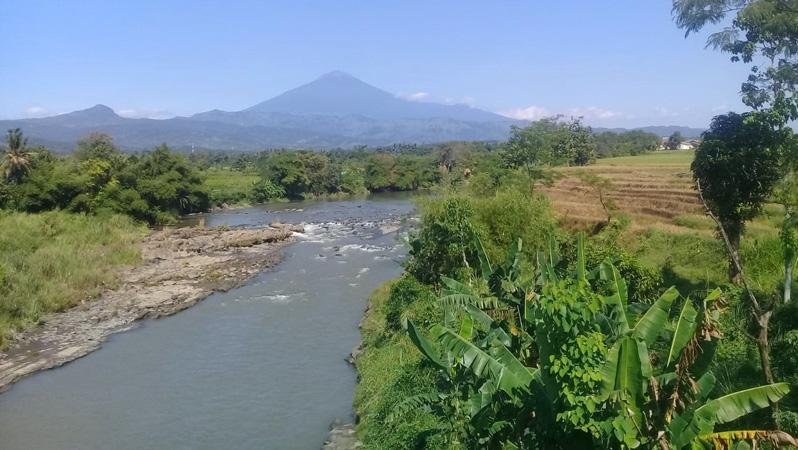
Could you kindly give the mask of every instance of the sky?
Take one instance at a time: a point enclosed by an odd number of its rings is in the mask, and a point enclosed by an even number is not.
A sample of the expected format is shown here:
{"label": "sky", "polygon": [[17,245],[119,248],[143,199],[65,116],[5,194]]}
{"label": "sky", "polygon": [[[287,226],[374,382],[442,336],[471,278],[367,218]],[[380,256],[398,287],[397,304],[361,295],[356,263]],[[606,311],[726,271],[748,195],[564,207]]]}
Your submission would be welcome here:
{"label": "sky", "polygon": [[466,104],[518,118],[533,119],[554,114],[581,116],[592,126],[629,127],[651,125],[707,126],[711,117],[722,112],[745,110],[738,95],[748,68],[705,46],[705,34],[685,36],[672,22],[670,0],[599,0],[451,1],[444,0],[216,1],[186,0],[72,1],[0,0],[3,15],[0,41],[7,52],[0,60],[0,118],[42,117],[105,104],[124,116],[164,118],[216,109],[240,110],[338,69],[409,100]]}

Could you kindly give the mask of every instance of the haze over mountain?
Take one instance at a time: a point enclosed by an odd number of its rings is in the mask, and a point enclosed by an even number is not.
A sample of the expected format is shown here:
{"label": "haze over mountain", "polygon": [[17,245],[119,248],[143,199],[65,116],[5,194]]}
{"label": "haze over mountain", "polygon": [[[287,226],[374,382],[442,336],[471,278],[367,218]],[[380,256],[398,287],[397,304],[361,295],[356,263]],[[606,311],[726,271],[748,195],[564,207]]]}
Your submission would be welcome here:
{"label": "haze over mountain", "polygon": [[71,150],[78,139],[92,132],[104,132],[113,136],[118,145],[127,150],[149,149],[163,142],[177,149],[243,150],[250,151],[274,148],[345,148],[360,145],[378,146],[399,143],[430,143],[454,140],[502,140],[508,137],[511,125],[523,122],[465,105],[450,105],[404,100],[342,72],[331,72],[311,82],[240,111],[211,110],[191,116],[160,120],[123,118],[107,106],[97,105],[89,109],[43,118],[0,121],[0,129],[22,128],[32,144],[43,144],[55,150]]}

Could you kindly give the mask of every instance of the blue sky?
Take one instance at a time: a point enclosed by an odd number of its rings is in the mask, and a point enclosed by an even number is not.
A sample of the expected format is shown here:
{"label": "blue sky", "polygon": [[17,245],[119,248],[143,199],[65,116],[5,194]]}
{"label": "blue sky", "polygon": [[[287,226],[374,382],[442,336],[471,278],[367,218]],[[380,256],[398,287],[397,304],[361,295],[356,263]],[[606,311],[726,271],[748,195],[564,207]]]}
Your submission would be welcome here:
{"label": "blue sky", "polygon": [[0,118],[34,117],[71,111],[102,103],[127,116],[163,117],[186,115],[216,108],[237,111],[334,70],[342,70],[394,94],[417,100],[463,103],[528,119],[555,113],[584,116],[594,126],[688,125],[702,127],[717,113],[744,109],[737,94],[748,69],[730,62],[726,55],[704,48],[704,35],[687,38],[672,24],[669,0],[396,1],[175,1],[74,1],[0,0],[5,55],[0,60]]}

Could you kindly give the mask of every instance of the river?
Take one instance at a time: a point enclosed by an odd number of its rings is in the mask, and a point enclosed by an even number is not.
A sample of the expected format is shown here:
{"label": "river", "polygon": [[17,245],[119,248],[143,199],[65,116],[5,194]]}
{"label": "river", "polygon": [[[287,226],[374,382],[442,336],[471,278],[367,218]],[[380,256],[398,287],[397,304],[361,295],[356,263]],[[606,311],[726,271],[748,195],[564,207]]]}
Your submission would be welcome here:
{"label": "river", "polygon": [[403,196],[376,196],[365,200],[317,201],[267,205],[208,214],[190,219],[208,226],[256,226],[277,221],[306,224],[306,232],[285,250],[285,259],[272,270],[261,274],[240,288],[213,295],[192,308],[168,318],[141,322],[135,329],[112,336],[100,350],[60,368],[29,376],[0,396],[0,447],[4,450],[177,449],[319,449],[333,421],[351,422],[355,373],[345,359],[359,340],[358,326],[370,292],[386,280],[399,275],[406,249],[400,238],[413,205]]}

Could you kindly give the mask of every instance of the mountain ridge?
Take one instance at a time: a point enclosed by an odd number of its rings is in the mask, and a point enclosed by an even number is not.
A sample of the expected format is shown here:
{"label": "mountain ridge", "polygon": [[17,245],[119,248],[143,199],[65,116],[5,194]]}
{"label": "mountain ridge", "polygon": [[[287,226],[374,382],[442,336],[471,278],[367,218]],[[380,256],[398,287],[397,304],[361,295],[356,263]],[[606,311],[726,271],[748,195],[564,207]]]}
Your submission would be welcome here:
{"label": "mountain ridge", "polygon": [[404,100],[344,72],[332,71],[310,82],[238,111],[209,110],[188,116],[163,119],[129,118],[121,116],[108,106],[100,104],[85,109],[43,118],[0,120],[0,129],[22,128],[32,144],[45,145],[59,151],[71,151],[78,139],[92,132],[104,132],[112,135],[119,146],[126,150],[145,150],[164,142],[176,149],[194,149],[252,151],[277,148],[304,148],[319,149],[390,145],[398,143],[412,143],[425,144],[456,140],[500,141],[508,137],[512,125],[521,125],[525,122],[465,105],[454,105]]}

